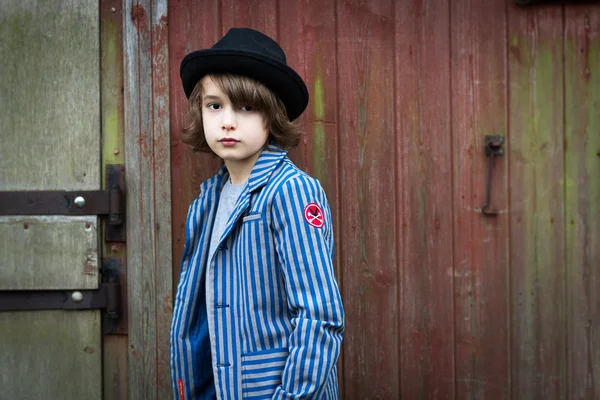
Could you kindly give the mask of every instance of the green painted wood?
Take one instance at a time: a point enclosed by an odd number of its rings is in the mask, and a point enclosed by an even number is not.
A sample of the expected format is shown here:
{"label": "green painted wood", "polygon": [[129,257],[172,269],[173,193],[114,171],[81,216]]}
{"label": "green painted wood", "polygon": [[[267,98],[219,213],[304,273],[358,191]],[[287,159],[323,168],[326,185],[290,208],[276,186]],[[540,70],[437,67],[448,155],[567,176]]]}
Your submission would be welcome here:
{"label": "green painted wood", "polygon": [[510,287],[511,313],[511,394],[514,398],[533,399],[563,399],[566,395],[567,384],[564,234],[564,155],[563,24],[563,11],[561,7],[542,7],[520,8],[511,3],[508,8],[508,16],[509,132],[508,158],[510,165],[510,260],[511,264]]}
{"label": "green painted wood", "polygon": [[600,224],[598,220],[600,213],[600,95],[599,89],[600,85],[600,7],[589,5],[584,7],[566,7],[565,14],[565,172],[564,186],[565,200],[567,313],[568,394],[570,399],[600,399],[600,293]]}
{"label": "green painted wood", "polygon": [[[123,108],[123,62],[122,9],[122,2],[117,0],[103,0],[101,4],[100,25],[101,32],[100,39],[101,56],[100,60],[101,66],[101,109],[102,143],[102,166],[109,164],[124,164],[125,158]],[[104,167],[102,171],[104,184],[106,177]]]}
{"label": "green painted wood", "polygon": [[99,93],[99,42],[98,1],[53,0],[41,3],[33,0],[7,0],[0,2],[0,98],[0,128],[2,132],[0,146],[0,190],[93,190],[100,188],[99,153],[100,140]]}
{"label": "green painted wood", "polygon": [[0,218],[0,254],[2,254],[0,290],[9,290],[94,289],[98,287],[99,274],[98,265],[97,217],[62,217],[48,216],[30,217],[6,216]]}
{"label": "green painted wood", "polygon": [[[396,181],[401,221],[397,221],[399,236],[396,246],[401,252],[401,262],[398,273],[400,283],[398,329],[400,370],[397,376],[401,385],[401,398],[422,399],[428,398],[451,399],[454,395],[454,378],[453,235],[452,136],[450,69],[450,14],[449,2],[441,0],[405,3],[395,8],[395,115],[397,138],[397,165],[399,176]],[[383,157],[389,163],[391,158]],[[389,248],[380,246],[380,250]]]}
{"label": "green painted wood", "polygon": [[397,236],[397,201],[395,160],[397,156],[395,145],[394,128],[395,107],[393,87],[394,83],[394,9],[392,1],[364,2],[338,1],[336,8],[337,53],[339,153],[340,207],[341,216],[339,256],[344,269],[341,279],[347,323],[344,341],[344,392],[347,398],[376,398],[387,399],[398,398],[400,391],[398,378],[400,363],[398,349],[398,328],[399,324],[398,283],[399,278]]}
{"label": "green painted wood", "polygon": [[502,1],[488,2],[452,1],[450,11],[452,31],[451,39],[452,129],[454,244],[454,302],[456,399],[509,399],[509,388],[508,263],[509,222],[508,217],[508,163],[506,157],[496,158],[492,180],[492,209],[500,210],[496,217],[483,216],[481,209],[485,202],[488,179],[489,160],[484,154],[484,136],[492,134],[507,135],[506,92],[506,28],[505,5]]}
{"label": "green painted wood", "polygon": [[167,266],[172,266],[172,258],[170,170],[168,42],[167,3],[163,0],[148,0],[141,2],[128,1],[124,3],[124,44],[125,128],[127,203],[127,256],[129,319],[128,323],[129,345],[129,398],[147,400],[168,398],[172,395],[169,367],[169,333],[172,311],[172,272]]}
{"label": "green painted wood", "polygon": [[[122,32],[123,20],[122,0],[102,0],[100,4],[100,30],[101,96],[102,158],[103,188],[106,181],[105,166],[109,164],[125,164],[125,153],[123,81],[123,37]],[[126,299],[127,287],[127,270],[123,269],[120,275],[122,288],[125,292],[121,299],[122,303],[122,310],[119,327],[115,330],[118,335],[102,335],[102,367],[103,400],[126,400],[128,396],[128,338],[126,334],[128,313]],[[102,257],[112,257],[121,258],[126,256],[126,243],[110,243],[102,241]],[[103,229],[106,225],[106,220],[103,221]]]}
{"label": "green painted wood", "polygon": [[52,311],[0,312],[0,353],[2,357],[2,364],[0,368],[0,386],[2,390],[0,397],[4,399],[93,400],[102,400],[101,324],[100,311],[95,310],[85,311]]}

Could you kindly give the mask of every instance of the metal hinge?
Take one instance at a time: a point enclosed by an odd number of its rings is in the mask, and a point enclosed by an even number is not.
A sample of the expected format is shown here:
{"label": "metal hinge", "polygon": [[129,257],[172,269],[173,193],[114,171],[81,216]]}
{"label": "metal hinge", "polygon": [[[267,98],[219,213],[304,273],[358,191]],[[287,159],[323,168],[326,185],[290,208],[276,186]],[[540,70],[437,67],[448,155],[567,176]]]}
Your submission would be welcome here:
{"label": "metal hinge", "polygon": [[106,310],[108,316],[113,319],[118,319],[120,316],[120,283],[101,283],[98,289],[94,290],[14,290],[0,291],[0,312],[7,311],[58,310],[56,309],[71,310],[102,309]]}
{"label": "metal hinge", "polygon": [[106,172],[107,190],[90,191],[0,191],[0,216],[6,215],[108,215],[108,223],[106,227],[105,241],[125,241],[125,230],[123,229],[125,220],[124,165],[106,165]]}
{"label": "metal hinge", "polygon": [[121,287],[120,283],[101,283],[96,290],[12,290],[0,291],[0,312],[13,311],[69,310],[81,310],[100,309],[105,311],[106,318],[103,324],[103,330],[105,334],[111,334],[118,324],[121,317]]}

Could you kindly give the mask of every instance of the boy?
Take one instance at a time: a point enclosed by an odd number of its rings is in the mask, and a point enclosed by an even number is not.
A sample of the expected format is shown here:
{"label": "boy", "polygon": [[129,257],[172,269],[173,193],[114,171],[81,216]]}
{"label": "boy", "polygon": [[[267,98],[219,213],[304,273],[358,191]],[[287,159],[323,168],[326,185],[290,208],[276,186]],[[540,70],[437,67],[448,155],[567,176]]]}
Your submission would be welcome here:
{"label": "boy", "polygon": [[180,72],[185,93],[189,100],[186,125],[183,131],[184,141],[195,151],[213,152],[225,162],[218,174],[202,184],[200,194],[190,207],[186,225],[186,240],[171,329],[171,369],[175,399],[338,399],[336,363],[342,342],[344,319],[342,304],[332,265],[333,235],[330,210],[324,193],[318,182],[301,171],[286,157],[286,150],[298,144],[299,132],[293,122],[308,105],[308,92],[304,81],[286,64],[285,55],[277,43],[267,36],[255,30],[234,28],[210,49],[190,53],[183,59]]}

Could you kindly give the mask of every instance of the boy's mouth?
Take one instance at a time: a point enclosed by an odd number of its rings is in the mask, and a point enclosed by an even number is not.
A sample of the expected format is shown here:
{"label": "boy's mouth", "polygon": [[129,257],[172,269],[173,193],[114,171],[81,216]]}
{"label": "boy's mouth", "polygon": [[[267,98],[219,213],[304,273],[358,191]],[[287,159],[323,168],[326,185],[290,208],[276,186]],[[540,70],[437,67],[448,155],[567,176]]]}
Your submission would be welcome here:
{"label": "boy's mouth", "polygon": [[225,146],[234,146],[240,141],[232,138],[223,138],[218,141]]}

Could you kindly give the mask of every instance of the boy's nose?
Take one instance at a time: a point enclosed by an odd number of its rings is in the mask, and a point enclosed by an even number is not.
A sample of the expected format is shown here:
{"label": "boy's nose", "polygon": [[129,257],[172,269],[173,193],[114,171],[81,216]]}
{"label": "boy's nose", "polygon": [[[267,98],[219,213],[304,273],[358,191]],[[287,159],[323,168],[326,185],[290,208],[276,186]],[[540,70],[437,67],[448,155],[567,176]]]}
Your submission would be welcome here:
{"label": "boy's nose", "polygon": [[227,131],[232,130],[236,128],[236,123],[235,112],[232,110],[225,109],[223,113],[222,114],[222,129]]}

